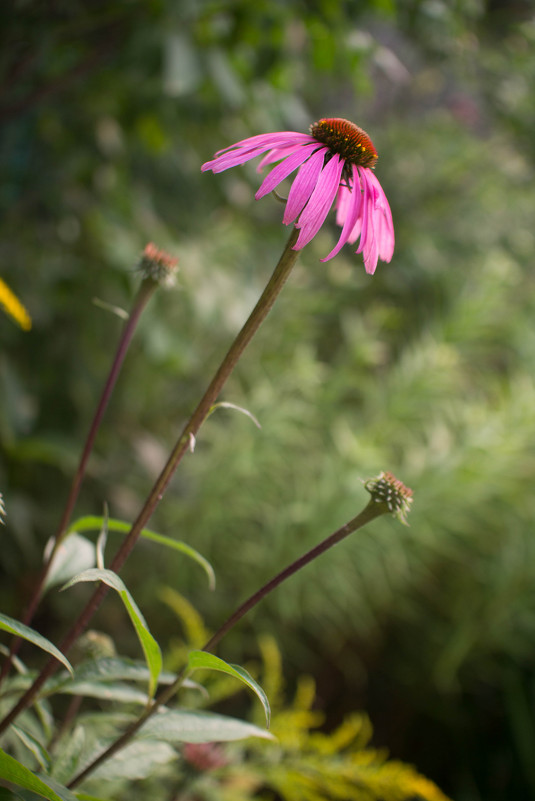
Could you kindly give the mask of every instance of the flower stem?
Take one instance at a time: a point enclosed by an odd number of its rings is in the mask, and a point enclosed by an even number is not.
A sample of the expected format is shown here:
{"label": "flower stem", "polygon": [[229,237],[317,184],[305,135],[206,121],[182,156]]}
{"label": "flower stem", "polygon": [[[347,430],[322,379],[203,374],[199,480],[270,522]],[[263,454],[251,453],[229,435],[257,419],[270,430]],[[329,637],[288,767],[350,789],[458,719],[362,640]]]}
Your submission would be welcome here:
{"label": "flower stem", "polygon": [[[155,483],[144,505],[116,554],[110,566],[111,571],[119,572],[161,499],[176,469],[211,409],[223,387],[252,338],[266,317],[290,274],[299,253],[293,249],[299,232],[294,228],[276,267],[258,302],[228,351],[205,393],[183,430],[167,462]],[[60,648],[65,655],[83,632],[109,590],[102,582],[93,594],[61,644]],[[47,662],[41,672],[32,685],[0,723],[0,734],[13,722],[18,715],[32,703],[43,684],[59,668],[59,662],[52,657]]]}
{"label": "flower stem", "polygon": [[[265,597],[286,580],[319,556],[358,529],[377,517],[389,512],[387,504],[370,500],[365,508],[353,519],[294,561],[265,584],[234,611],[207,642],[201,650],[211,652],[226,634],[253,608]],[[183,668],[173,683],[164,689],[148,706],[139,718],[105,751],[67,784],[69,790],[78,785],[98,767],[126,745],[149,718],[175,695],[186,677],[187,669]]]}
{"label": "flower stem", "polygon": [[[54,544],[39,577],[21,622],[29,626],[43,593],[50,568],[58,549],[66,535],[69,522],[80,491],[89,458],[103,417],[141,314],[158,285],[152,278],[146,278],[142,283],[134,300],[131,312],[123,330],[113,362],[90,427],[75,475],[74,475],[62,515],[54,539]],[[22,642],[21,638],[15,638],[12,642],[9,654],[3,664],[0,674],[0,684],[9,671],[13,660],[19,650]]]}

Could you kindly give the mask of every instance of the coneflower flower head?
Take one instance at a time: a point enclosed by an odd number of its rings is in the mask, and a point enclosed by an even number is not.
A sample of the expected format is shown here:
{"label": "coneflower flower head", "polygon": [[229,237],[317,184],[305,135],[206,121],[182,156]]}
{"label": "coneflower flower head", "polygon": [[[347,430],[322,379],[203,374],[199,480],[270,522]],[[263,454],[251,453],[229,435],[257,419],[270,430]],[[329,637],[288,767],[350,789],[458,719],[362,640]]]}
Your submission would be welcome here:
{"label": "coneflower flower head", "polygon": [[169,286],[173,285],[175,278],[175,274],[178,268],[178,259],[172,256],[165,251],[158,248],[153,242],[147,244],[144,250],[139,264],[139,268],[144,278],[149,278],[158,283],[165,286]]}
{"label": "coneflower flower head", "polygon": [[407,525],[406,516],[410,510],[413,499],[413,494],[411,489],[407,487],[390,472],[381,472],[376,478],[370,479],[364,482],[364,486],[371,496],[373,502],[385,505],[389,512],[401,522]]}
{"label": "coneflower flower head", "polygon": [[385,194],[373,171],[378,156],[370,137],[363,129],[348,120],[337,118],[326,118],[312,125],[309,134],[287,131],[250,137],[216,153],[215,158],[202,166],[201,170],[217,173],[246,162],[266,152],[258,167],[258,171],[269,164],[279,162],[266,177],[255,196],[257,200],[274,190],[292,172],[297,171],[288,195],[283,221],[287,225],[293,222],[300,233],[294,249],[302,249],[319,232],[334,202],[336,210],[336,222],[343,228],[335,248],[321,261],[332,259],[346,242],[352,244],[361,238],[356,252],[363,254],[366,271],[373,275],[379,259],[386,262],[391,260],[394,247],[394,233],[391,211]]}

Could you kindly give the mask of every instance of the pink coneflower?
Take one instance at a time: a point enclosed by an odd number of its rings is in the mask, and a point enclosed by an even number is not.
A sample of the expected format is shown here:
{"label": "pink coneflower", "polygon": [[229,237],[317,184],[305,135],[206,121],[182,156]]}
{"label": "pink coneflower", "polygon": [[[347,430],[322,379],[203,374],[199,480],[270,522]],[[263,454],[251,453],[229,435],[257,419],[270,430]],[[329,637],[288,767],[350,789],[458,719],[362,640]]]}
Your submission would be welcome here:
{"label": "pink coneflower", "polygon": [[294,222],[300,233],[294,249],[302,249],[319,231],[334,201],[336,209],[336,221],[343,229],[335,247],[322,261],[333,258],[346,242],[354,243],[361,237],[356,253],[362,252],[366,270],[370,274],[374,273],[379,259],[390,262],[394,247],[394,235],[391,211],[383,189],[372,170],[378,157],[370,137],[358,126],[344,119],[322,119],[311,126],[309,135],[296,132],[280,132],[250,137],[216,153],[215,158],[202,166],[201,171],[212,170],[215,174],[244,163],[268,151],[258,166],[258,172],[267,164],[279,162],[265,178],[255,197],[259,199],[273,190],[294,171],[298,171],[290,189],[283,218],[286,225]]}

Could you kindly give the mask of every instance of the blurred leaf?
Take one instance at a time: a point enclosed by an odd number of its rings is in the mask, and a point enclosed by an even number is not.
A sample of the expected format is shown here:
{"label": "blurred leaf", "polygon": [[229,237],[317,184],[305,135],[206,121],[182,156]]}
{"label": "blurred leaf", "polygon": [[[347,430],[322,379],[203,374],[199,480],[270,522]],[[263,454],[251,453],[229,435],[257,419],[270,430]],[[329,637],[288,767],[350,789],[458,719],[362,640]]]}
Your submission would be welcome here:
{"label": "blurred leaf", "polygon": [[57,781],[64,783],[68,783],[71,778],[80,770],[86,757],[86,734],[83,726],[79,725],[75,725],[73,729],[65,736],[60,739],[56,746],[55,752],[55,756],[51,771],[51,775]]}
{"label": "blurred leaf", "polygon": [[150,673],[149,690],[149,696],[153,697],[157,687],[159,674],[162,668],[162,657],[160,647],[151,634],[144,618],[133,598],[118,575],[109,570],[91,569],[76,576],[63,586],[62,590],[67,589],[80,582],[86,582],[101,581],[117,591],[123,602],[133,624],[143,649]]}
{"label": "blurred leaf", "polygon": [[52,801],[75,801],[75,796],[66,788],[62,786],[49,777],[44,776],[39,777],[12,757],[8,755],[0,748],[0,777],[6,781],[10,782],[19,787],[35,792],[38,796],[43,797]]}
{"label": "blurred leaf", "polygon": [[16,724],[11,724],[11,730],[14,731],[17,736],[25,746],[31,752],[38,762],[41,768],[46,772],[48,772],[50,767],[51,761],[50,757],[43,745],[28,731]]}
{"label": "blurred leaf", "polygon": [[[215,589],[215,574],[211,565],[203,556],[190,546],[185,543],[157,533],[144,528],[141,532],[141,536],[151,541],[161,544],[178,551],[197,562],[205,571],[209,580],[210,589]],[[87,516],[77,519],[70,527],[70,531],[102,530],[103,517]],[[114,519],[109,519],[107,522],[108,531],[128,533],[131,528],[131,524]]]}
{"label": "blurred leaf", "polygon": [[188,668],[192,670],[201,669],[207,669],[219,671],[227,674],[236,678],[253,690],[260,700],[264,709],[267,727],[269,728],[270,716],[270,708],[268,699],[260,685],[255,681],[245,669],[237,665],[232,665],[219,658],[212,654],[202,651],[191,651],[188,656]]}
{"label": "blurred leaf", "polygon": [[[95,681],[104,682],[122,680],[140,681],[144,682],[150,680],[150,672],[147,665],[143,662],[120,657],[105,657],[100,659],[90,660],[83,663],[75,668],[73,680],[76,682],[81,681]],[[159,674],[159,683],[171,683],[177,678],[174,673],[164,671]],[[64,673],[63,676],[57,676],[50,679],[45,686],[68,683],[67,677]]]}
{"label": "blurred leaf", "polygon": [[57,550],[47,576],[44,589],[47,590],[54,586],[64,583],[77,573],[95,566],[95,546],[87,539],[75,533],[69,535],[66,539],[62,541]]}
{"label": "blurred leaf", "polygon": [[204,712],[164,709],[151,717],[143,726],[138,735],[139,738],[148,738],[172,742],[204,743],[240,740],[249,737],[258,737],[266,739],[273,739],[272,735],[267,731],[247,722],[221,715]]}
{"label": "blurred leaf", "polygon": [[76,681],[63,684],[57,684],[50,688],[45,685],[41,694],[46,697],[56,694],[78,695],[83,696],[97,698],[119,703],[134,703],[144,705],[148,702],[149,698],[147,694],[128,685],[110,681],[102,682],[93,681]]}
{"label": "blurred leaf", "polygon": [[257,428],[261,429],[261,425],[255,416],[248,410],[233,403],[221,401],[214,404],[211,408],[209,412],[209,417],[215,411],[219,408],[225,408],[232,409],[241,413],[245,415],[250,418]]}
{"label": "blurred leaf", "polygon": [[131,781],[139,780],[155,774],[159,770],[160,766],[177,760],[177,753],[169,744],[162,742],[152,742],[148,740],[144,742],[136,741],[128,745],[96,770],[93,775],[94,779],[105,779],[109,781],[124,779]]}
{"label": "blurred leaf", "polygon": [[7,616],[0,613],[0,629],[22,638],[50,654],[64,665],[72,675],[73,672],[72,667],[66,657],[47,639],[29,627]]}

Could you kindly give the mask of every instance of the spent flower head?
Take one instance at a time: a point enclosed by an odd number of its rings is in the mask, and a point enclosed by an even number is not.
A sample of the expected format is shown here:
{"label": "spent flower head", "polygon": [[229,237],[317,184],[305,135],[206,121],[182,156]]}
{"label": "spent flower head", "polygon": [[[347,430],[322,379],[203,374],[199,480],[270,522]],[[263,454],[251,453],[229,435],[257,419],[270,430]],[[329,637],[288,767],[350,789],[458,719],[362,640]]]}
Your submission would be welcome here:
{"label": "spent flower head", "polygon": [[257,200],[273,190],[294,171],[298,170],[289,192],[283,219],[284,224],[295,223],[299,236],[294,249],[299,250],[312,240],[323,224],[334,202],[336,210],[336,222],[343,228],[335,248],[321,261],[333,258],[345,243],[353,244],[361,237],[356,253],[362,252],[366,270],[370,274],[374,273],[379,259],[386,262],[391,260],[394,248],[394,234],[391,210],[384,192],[373,171],[378,156],[372,141],[365,131],[350,121],[339,118],[325,118],[311,125],[309,134],[289,131],[257,135],[240,141],[216,153],[214,159],[202,165],[201,170],[218,173],[266,153],[258,166],[258,171],[268,164],[279,162],[266,177],[255,196]]}
{"label": "spent flower head", "polygon": [[174,284],[175,274],[178,268],[178,259],[173,257],[165,251],[161,250],[153,243],[148,243],[144,250],[139,264],[139,268],[144,278],[150,278],[161,285],[168,286]]}
{"label": "spent flower head", "polygon": [[401,522],[407,525],[406,516],[410,510],[413,499],[413,494],[411,489],[407,487],[390,472],[382,472],[375,478],[369,479],[363,482],[366,489],[370,494],[373,502],[384,504],[387,508],[389,512]]}

